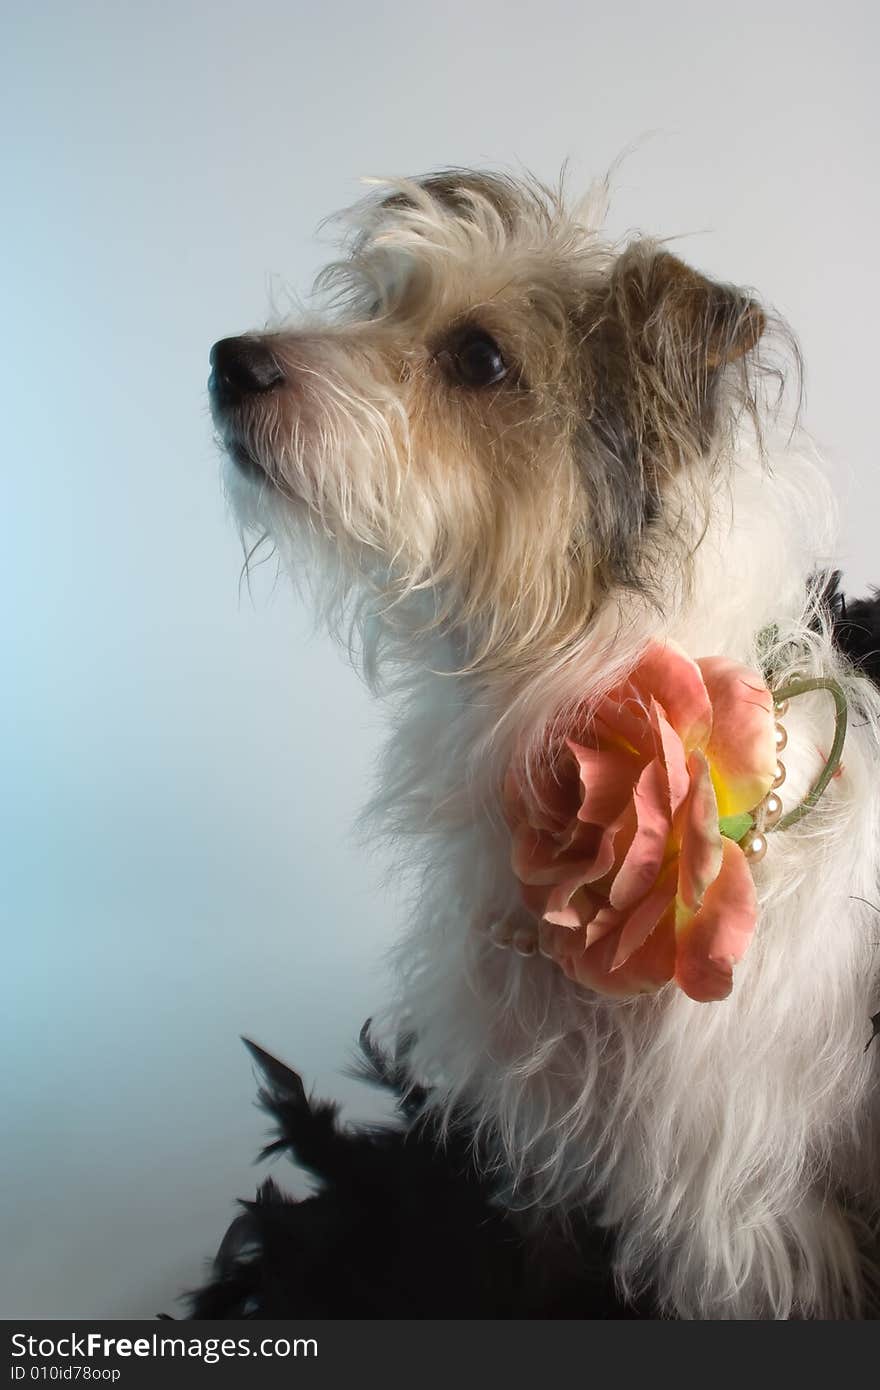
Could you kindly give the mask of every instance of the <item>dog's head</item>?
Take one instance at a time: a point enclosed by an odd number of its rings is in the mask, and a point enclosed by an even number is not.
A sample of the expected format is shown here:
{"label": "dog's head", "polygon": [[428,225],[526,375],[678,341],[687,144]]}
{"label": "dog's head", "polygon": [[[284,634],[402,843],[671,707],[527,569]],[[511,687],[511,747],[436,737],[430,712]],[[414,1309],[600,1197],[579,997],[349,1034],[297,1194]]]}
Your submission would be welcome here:
{"label": "dog's head", "polygon": [[322,277],[333,294],[326,317],[275,331],[222,340],[212,350],[211,398],[216,425],[234,465],[243,516],[276,536],[301,522],[331,541],[348,567],[393,596],[430,588],[437,615],[466,634],[470,649],[516,656],[538,633],[558,643],[583,626],[601,595],[616,585],[644,582],[646,545],[663,530],[667,493],[682,478],[697,521],[709,491],[730,378],[740,375],[764,328],[764,314],[744,293],[711,282],[653,243],[638,240],[618,254],[602,241],[589,205],[567,212],[560,196],[536,185],[462,170],[404,183],[361,208],[350,254]]}

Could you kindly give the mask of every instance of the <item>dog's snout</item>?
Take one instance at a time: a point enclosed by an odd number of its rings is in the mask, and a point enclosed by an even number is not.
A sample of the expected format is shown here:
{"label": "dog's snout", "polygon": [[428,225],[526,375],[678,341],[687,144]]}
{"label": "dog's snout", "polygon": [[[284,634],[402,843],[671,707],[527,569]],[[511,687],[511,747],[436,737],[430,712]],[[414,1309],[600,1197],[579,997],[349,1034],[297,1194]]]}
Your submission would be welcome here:
{"label": "dog's snout", "polygon": [[226,338],[215,343],[210,354],[210,362],[213,370],[211,384],[213,389],[229,397],[239,398],[252,394],[265,393],[274,389],[284,381],[284,376],[271,349],[258,338],[244,336]]}

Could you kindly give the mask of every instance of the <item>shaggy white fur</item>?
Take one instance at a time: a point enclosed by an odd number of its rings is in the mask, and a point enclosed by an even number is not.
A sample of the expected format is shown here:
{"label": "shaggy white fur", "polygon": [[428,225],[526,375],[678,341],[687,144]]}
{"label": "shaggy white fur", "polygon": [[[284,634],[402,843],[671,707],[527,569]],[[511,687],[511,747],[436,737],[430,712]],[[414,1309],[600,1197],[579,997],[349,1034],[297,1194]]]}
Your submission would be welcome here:
{"label": "shaggy white fur", "polygon": [[[625,577],[599,577],[604,553],[575,465],[570,406],[554,414],[548,326],[579,283],[591,297],[613,272],[617,253],[596,239],[597,200],[567,215],[556,198],[529,189],[502,205],[496,188],[466,191],[459,206],[409,183],[374,219],[354,258],[380,298],[379,324],[408,325],[404,350],[374,345],[374,317],[355,307],[330,327],[277,331],[270,340],[300,396],[218,421],[227,443],[245,444],[261,471],[229,476],[242,525],[267,530],[295,574],[309,577],[328,616],[354,615],[358,659],[389,702],[392,729],[370,818],[393,842],[412,888],[406,933],[396,953],[401,984],[392,1026],[414,1032],[413,1070],[446,1115],[466,1112],[508,1179],[510,1201],[538,1221],[583,1206],[617,1232],[615,1272],[626,1295],[650,1289],[665,1313],[694,1318],[864,1316],[874,1296],[871,1255],[880,1190],[879,1048],[864,1050],[879,987],[880,695],[836,654],[812,580],[833,556],[835,502],[804,436],[757,429],[740,409],[735,367],[723,374],[725,412],[687,468],[659,468],[660,513],[641,523]],[[494,948],[487,927],[503,916],[527,919],[510,866],[509,836],[499,811],[499,788],[514,748],[539,740],[561,710],[602,695],[650,641],[669,637],[694,658],[720,654],[771,672],[777,688],[792,674],[834,676],[847,690],[851,717],[842,768],[815,810],[793,829],[771,835],[767,857],[753,868],[761,906],[758,929],[725,1002],[697,1004],[673,986],[628,1000],[611,1000],[576,986],[549,960]],[[492,424],[491,460],[477,483],[469,423],[444,400],[433,419],[419,344],[436,360],[437,323],[503,300],[517,276],[543,308],[541,410],[532,395],[528,416]],[[812,786],[832,740],[833,709],[826,693],[795,700],[786,718],[786,810]],[[498,470],[498,458],[540,419],[545,496]],[[487,470],[509,502],[503,526],[485,498]],[[508,331],[533,331],[519,300],[508,304]],[[560,552],[589,576],[561,576]],[[482,259],[467,289],[476,243]]]}
{"label": "shaggy white fur", "polygon": [[[505,707],[489,707],[477,681],[415,677],[407,711],[397,724],[376,811],[421,841],[406,848],[425,865],[410,931],[399,952],[405,1019],[416,1032],[414,1063],[453,1107],[463,1107],[498,1139],[515,1197],[526,1207],[592,1202],[601,1220],[620,1229],[616,1269],[623,1288],[633,1294],[653,1283],[666,1310],[685,1317],[840,1316],[864,1311],[865,1283],[858,1250],[858,1214],[873,1215],[879,1189],[876,1058],[865,1052],[869,1016],[877,998],[878,944],[877,886],[880,701],[875,690],[843,668],[805,595],[818,558],[828,556],[825,527],[834,505],[820,474],[802,456],[775,456],[771,474],[754,458],[740,456],[734,490],[735,522],[723,504],[697,557],[694,596],[678,604],[672,594],[662,624],[654,608],[624,603],[625,616],[604,614],[605,641],[593,626],[581,647]],[[850,692],[853,715],[842,776],[802,825],[771,838],[767,857],[755,869],[761,909],[757,937],[738,968],[732,997],[720,1004],[697,1004],[674,988],[622,1002],[591,995],[569,982],[550,961],[494,949],[483,926],[518,909],[506,835],[491,810],[492,790],[510,752],[496,737],[540,729],[558,701],[606,685],[608,668],[652,636],[669,635],[692,654],[721,653],[757,665],[756,636],[771,623],[778,627],[776,671],[835,675]],[[814,781],[832,736],[829,697],[817,695],[791,705],[784,804],[795,805]],[[449,814],[463,784],[474,786],[474,764],[483,769],[483,812]],[[488,733],[499,762],[485,754]]]}

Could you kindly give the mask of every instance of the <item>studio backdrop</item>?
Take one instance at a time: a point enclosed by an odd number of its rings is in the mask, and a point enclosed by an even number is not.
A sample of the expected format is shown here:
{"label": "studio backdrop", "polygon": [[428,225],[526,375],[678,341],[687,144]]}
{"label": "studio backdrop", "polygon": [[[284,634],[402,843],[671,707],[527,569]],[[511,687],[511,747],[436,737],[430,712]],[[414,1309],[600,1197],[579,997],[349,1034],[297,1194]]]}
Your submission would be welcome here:
{"label": "studio backdrop", "polygon": [[753,287],[794,326],[807,360],[805,420],[830,462],[844,517],[840,556],[850,592],[877,580],[876,327],[878,318],[877,7],[865,3],[615,4],[486,0],[485,4],[229,3],[19,3],[5,7],[2,63],[3,219],[3,683],[0,909],[4,943],[0,1316],[84,1318],[178,1312],[175,1295],[198,1282],[239,1197],[254,1193],[254,1156],[265,1136],[242,1032],[292,1062],[317,1089],[340,1097],[352,1117],[375,1115],[381,1100],[343,1074],[362,1022],[388,1000],[387,952],[408,911],[381,854],[356,837],[380,738],[381,713],[269,559],[249,571],[222,495],[206,395],[209,345],[295,303],[334,248],[322,218],[359,197],[361,176],[416,173],[454,163],[530,170],[552,182],[566,159],[573,193],[632,146],[616,173],[608,232],[650,231],[707,273]]}

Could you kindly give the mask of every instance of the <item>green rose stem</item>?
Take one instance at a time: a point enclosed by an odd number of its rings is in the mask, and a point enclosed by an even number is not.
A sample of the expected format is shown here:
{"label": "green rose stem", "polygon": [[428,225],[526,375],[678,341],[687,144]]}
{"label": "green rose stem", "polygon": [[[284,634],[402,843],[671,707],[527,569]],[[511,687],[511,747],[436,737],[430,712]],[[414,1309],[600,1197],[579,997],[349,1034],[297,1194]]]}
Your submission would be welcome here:
{"label": "green rose stem", "polygon": [[811,790],[798,805],[779,820],[773,831],[787,829],[796,824],[816,805],[839,767],[847,730],[847,705],[845,693],[837,682],[829,678],[796,679],[773,693],[774,704],[780,704],[789,699],[816,690],[828,690],[834,698],[836,715],[835,732],[831,750],[821,773]]}

